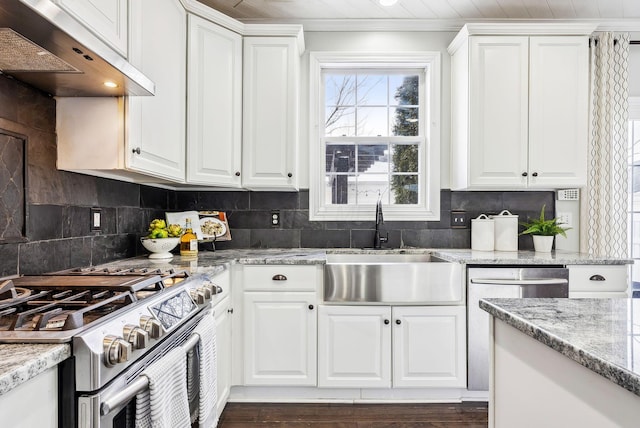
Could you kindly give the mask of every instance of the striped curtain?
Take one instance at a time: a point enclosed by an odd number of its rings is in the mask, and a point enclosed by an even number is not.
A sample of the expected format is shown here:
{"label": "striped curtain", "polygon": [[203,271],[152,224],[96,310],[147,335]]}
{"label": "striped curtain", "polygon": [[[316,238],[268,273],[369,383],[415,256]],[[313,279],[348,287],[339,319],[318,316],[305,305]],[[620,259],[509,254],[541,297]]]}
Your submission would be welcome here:
{"label": "striped curtain", "polygon": [[628,257],[627,238],[628,175],[627,168],[628,99],[628,74],[629,34],[596,33],[590,42],[590,137],[588,155],[587,187],[583,193],[581,205],[581,251],[597,256]]}

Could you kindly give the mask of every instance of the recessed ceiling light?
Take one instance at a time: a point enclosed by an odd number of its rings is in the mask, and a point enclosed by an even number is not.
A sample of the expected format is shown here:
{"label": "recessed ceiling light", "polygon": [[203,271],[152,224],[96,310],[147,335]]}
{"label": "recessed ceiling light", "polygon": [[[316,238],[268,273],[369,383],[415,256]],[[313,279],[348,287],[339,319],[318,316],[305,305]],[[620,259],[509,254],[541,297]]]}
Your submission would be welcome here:
{"label": "recessed ceiling light", "polygon": [[379,0],[380,5],[385,6],[392,6],[396,4],[398,0]]}
{"label": "recessed ceiling light", "polygon": [[110,81],[105,81],[104,84],[104,86],[106,86],[110,88],[115,88],[119,86],[115,83]]}

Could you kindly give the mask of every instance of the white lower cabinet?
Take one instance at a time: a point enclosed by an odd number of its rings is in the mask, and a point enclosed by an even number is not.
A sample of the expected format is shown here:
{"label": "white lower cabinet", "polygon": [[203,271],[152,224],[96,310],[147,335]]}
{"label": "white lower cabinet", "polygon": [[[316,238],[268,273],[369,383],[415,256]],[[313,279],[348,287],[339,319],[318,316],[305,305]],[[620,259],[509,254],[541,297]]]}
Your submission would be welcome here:
{"label": "white lower cabinet", "polygon": [[466,387],[466,306],[430,306],[428,307],[393,307],[393,338],[392,342],[393,354],[393,387]]}
{"label": "white lower cabinet", "polygon": [[567,265],[569,272],[569,298],[626,298],[630,297],[630,290],[628,289],[629,279],[629,265]]}
{"label": "white lower cabinet", "polygon": [[231,350],[231,298],[227,297],[215,306],[214,311],[214,316],[216,327],[216,343],[217,379],[217,410],[219,415],[221,414],[229,397],[231,384],[232,357]]}
{"label": "white lower cabinet", "polygon": [[321,305],[319,309],[318,334],[318,387],[391,387],[391,306],[327,306]]}
{"label": "white lower cabinet", "polygon": [[432,306],[428,307],[382,306],[320,306],[318,326],[318,387],[378,388],[401,387],[455,387],[464,388],[466,384],[466,311],[464,306]]}
{"label": "white lower cabinet", "polygon": [[316,378],[317,296],[316,292],[245,292],[243,304],[244,312],[244,385],[299,385],[316,386]]}

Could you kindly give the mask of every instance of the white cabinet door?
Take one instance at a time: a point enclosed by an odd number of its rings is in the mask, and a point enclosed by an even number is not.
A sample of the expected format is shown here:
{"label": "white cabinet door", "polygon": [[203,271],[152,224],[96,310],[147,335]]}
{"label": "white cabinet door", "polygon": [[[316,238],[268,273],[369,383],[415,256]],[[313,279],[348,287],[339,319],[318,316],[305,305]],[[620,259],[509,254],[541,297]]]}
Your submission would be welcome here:
{"label": "white cabinet door", "polygon": [[95,0],[91,1],[83,0],[52,0],[57,4],[113,48],[124,57],[127,57],[128,27],[128,0]]}
{"label": "white cabinet door", "polygon": [[244,37],[243,136],[243,164],[242,179],[243,187],[250,189],[297,190],[298,175],[297,162],[299,93],[299,55],[296,38],[291,37]]}
{"label": "white cabinet door", "polygon": [[470,41],[469,80],[469,158],[469,178],[471,187],[484,188],[514,188],[526,186],[527,158],[528,122],[528,37],[473,37]]}
{"label": "white cabinet door", "polygon": [[240,188],[241,181],[242,83],[242,39],[240,35],[194,15],[189,15],[188,68],[187,163],[187,183]]}
{"label": "white cabinet door", "polygon": [[245,385],[316,385],[317,310],[316,308],[316,292],[245,292],[244,297],[244,373]]}
{"label": "white cabinet door", "polygon": [[185,182],[186,114],[186,13],[179,0],[137,0],[130,3],[130,42],[129,61],[154,82],[156,90],[154,97],[127,97],[127,142],[126,155],[127,167],[133,170],[178,182]]}
{"label": "white cabinet door", "polygon": [[231,384],[232,356],[231,349],[232,345],[231,338],[231,315],[229,311],[231,307],[230,305],[231,299],[228,297],[214,307],[214,314],[216,326],[217,388],[217,410],[219,415],[221,414],[229,397]]}
{"label": "white cabinet door", "polygon": [[376,387],[387,388],[391,387],[391,308],[387,306],[327,306],[321,305],[319,311],[318,342],[318,387]]}
{"label": "white cabinet door", "polygon": [[393,307],[393,387],[425,387],[462,388],[466,387],[466,306],[432,306],[430,307]]}
{"label": "white cabinet door", "polygon": [[463,42],[452,44],[452,180],[452,189],[509,189],[578,187],[586,184],[586,158],[588,131],[588,37],[576,35],[566,36],[532,36],[520,35],[473,35]]}
{"label": "white cabinet door", "polygon": [[586,183],[588,127],[588,37],[531,37],[530,42],[529,128],[529,188],[579,187]]}

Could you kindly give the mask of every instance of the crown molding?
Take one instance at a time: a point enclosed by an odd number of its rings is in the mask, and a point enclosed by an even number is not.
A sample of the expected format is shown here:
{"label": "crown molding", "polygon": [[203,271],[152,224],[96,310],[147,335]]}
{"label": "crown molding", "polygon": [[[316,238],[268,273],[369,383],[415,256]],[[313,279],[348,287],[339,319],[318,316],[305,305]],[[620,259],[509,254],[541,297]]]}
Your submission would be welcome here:
{"label": "crown molding", "polygon": [[302,25],[305,31],[311,32],[348,31],[358,32],[367,31],[426,32],[432,31],[437,32],[458,32],[464,25],[477,24],[489,24],[512,25],[517,29],[522,24],[537,26],[554,25],[575,27],[574,29],[594,27],[592,31],[619,31],[640,32],[640,20],[609,19],[541,20],[494,19],[475,19],[471,20],[455,19],[245,19],[241,21],[248,24],[295,24]]}
{"label": "crown molding", "polygon": [[302,53],[305,49],[303,28],[299,23],[283,24],[274,24],[262,22],[250,23],[245,23],[230,17],[196,0],[179,0],[187,12],[198,16],[237,33],[243,36],[270,36],[275,37],[279,36],[286,37],[297,37],[298,47]]}

